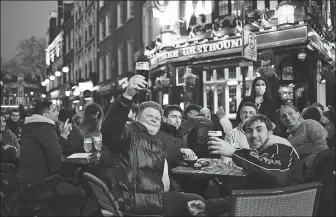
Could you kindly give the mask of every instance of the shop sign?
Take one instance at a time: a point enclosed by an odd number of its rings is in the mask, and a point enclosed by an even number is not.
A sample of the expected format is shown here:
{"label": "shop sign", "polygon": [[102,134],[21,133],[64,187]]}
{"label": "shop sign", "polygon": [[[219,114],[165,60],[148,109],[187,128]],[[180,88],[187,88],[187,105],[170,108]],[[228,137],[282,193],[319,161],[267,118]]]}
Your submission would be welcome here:
{"label": "shop sign", "polygon": [[242,57],[249,60],[256,61],[257,61],[257,38],[256,34],[252,32],[245,29],[244,29],[242,33],[243,37],[242,36],[243,40]]}
{"label": "shop sign", "polygon": [[110,90],[111,90],[112,86],[111,83],[108,84],[100,86],[98,90],[96,91],[99,92],[104,92]]}
{"label": "shop sign", "polygon": [[327,55],[330,58],[335,61],[335,53],[332,52],[325,43],[323,43],[317,34],[310,30],[308,34],[308,39],[309,37],[310,42],[314,44],[316,48],[317,48]]}
{"label": "shop sign", "polygon": [[59,97],[60,91],[58,90],[56,90],[52,92],[51,91],[50,96],[53,100],[54,99]]}
{"label": "shop sign", "polygon": [[195,45],[177,49],[175,50],[162,52],[156,55],[152,58],[150,60],[150,65],[152,66],[157,64],[168,59],[171,59],[186,56],[191,56],[199,54],[204,54],[218,51],[231,49],[234,48],[242,47],[242,38],[234,38],[236,39],[218,41],[209,43]]}

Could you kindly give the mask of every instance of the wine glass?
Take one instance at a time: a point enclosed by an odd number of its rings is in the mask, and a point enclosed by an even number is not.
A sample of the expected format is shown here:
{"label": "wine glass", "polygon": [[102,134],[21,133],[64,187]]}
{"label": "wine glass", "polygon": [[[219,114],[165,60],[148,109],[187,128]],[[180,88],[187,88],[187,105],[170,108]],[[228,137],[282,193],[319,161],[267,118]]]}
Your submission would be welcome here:
{"label": "wine glass", "polygon": [[96,150],[97,148],[98,153],[97,154],[98,159],[99,159],[101,155],[102,143],[102,138],[101,134],[97,134],[99,135],[95,135],[94,138],[94,146]]}
{"label": "wine glass", "polygon": [[92,138],[90,137],[85,137],[84,139],[84,143],[83,147],[85,151],[88,155],[87,156],[87,160],[89,160],[89,154],[92,149]]}

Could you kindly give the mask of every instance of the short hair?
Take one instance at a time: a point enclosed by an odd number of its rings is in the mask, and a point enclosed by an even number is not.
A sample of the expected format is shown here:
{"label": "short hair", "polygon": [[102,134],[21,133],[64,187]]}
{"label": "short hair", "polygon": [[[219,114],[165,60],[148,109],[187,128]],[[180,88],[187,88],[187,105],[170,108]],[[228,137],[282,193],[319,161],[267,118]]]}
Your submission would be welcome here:
{"label": "short hair", "polygon": [[19,110],[18,109],[14,109],[10,111],[11,116],[12,114],[12,113],[16,112],[19,113]]}
{"label": "short hair", "polygon": [[[242,106],[241,108],[245,107],[249,106],[247,107],[253,107],[257,112],[258,110],[256,104],[251,102],[245,102]],[[242,111],[242,110],[243,109],[239,110]]]}
{"label": "short hair", "polygon": [[169,117],[167,116],[173,111],[177,111],[181,113],[181,116],[183,112],[181,108],[179,107],[181,106],[175,105],[167,105],[166,107],[165,105],[164,112],[165,113],[163,113],[165,117]]}
{"label": "short hair", "polygon": [[191,111],[192,110],[196,110],[197,112],[201,112],[199,111],[203,108],[201,106],[193,104],[191,104],[187,106],[184,111],[183,115],[185,115]]}
{"label": "short hair", "polygon": [[316,102],[312,104],[313,107],[317,107],[321,109],[322,113],[325,109],[324,106],[320,103]]}
{"label": "short hair", "polygon": [[280,112],[285,108],[292,108],[294,111],[299,112],[298,108],[294,107],[296,106],[290,105],[283,105],[285,106],[280,106],[282,107],[276,110],[276,111],[279,116],[280,114]]}
{"label": "short hair", "polygon": [[255,114],[257,115],[253,115],[248,118],[243,124],[242,128],[244,132],[246,132],[246,128],[249,126],[250,126],[257,121],[259,121],[265,123],[266,127],[268,131],[273,130],[273,125],[270,119],[267,117],[261,114]]}
{"label": "short hair", "polygon": [[90,103],[92,104],[87,105],[84,110],[84,114],[83,121],[84,123],[85,119],[91,118],[93,117],[99,120],[103,118],[104,114],[102,107],[98,104],[94,103]]}
{"label": "short hair", "polygon": [[163,112],[162,107],[157,103],[153,101],[145,101],[147,102],[143,102],[139,105],[138,110],[138,114],[139,114],[144,110],[147,108],[151,108],[155,109],[159,111],[162,118]]}
{"label": "short hair", "polygon": [[72,111],[71,110],[66,108],[62,108],[62,110],[61,108],[59,112],[58,119],[59,121],[66,122],[67,119],[69,119],[69,123],[72,123],[72,119],[74,115]]}
{"label": "short hair", "polygon": [[52,102],[47,100],[41,100],[43,101],[38,101],[34,106],[34,114],[43,115],[44,112],[45,114],[46,110],[49,110],[52,104]]}
{"label": "short hair", "polygon": [[306,108],[303,112],[301,116],[302,116],[302,118],[306,120],[307,119],[311,119],[316,121],[319,122],[321,121],[322,115],[320,111],[319,111],[317,107],[313,106],[310,106]]}

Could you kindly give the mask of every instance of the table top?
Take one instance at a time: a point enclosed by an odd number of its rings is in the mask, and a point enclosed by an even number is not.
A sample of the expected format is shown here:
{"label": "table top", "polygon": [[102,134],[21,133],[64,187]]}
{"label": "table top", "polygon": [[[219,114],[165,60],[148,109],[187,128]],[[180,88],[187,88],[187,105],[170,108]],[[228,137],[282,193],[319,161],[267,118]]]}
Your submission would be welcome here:
{"label": "table top", "polygon": [[224,177],[231,176],[242,177],[246,176],[246,172],[245,172],[241,169],[239,169],[235,167],[231,167],[227,164],[221,161],[218,164],[218,159],[211,159],[210,158],[211,162],[208,166],[205,166],[200,168],[196,168],[189,166],[180,166],[173,169],[172,168],[172,173],[174,174],[189,175],[207,177]]}
{"label": "table top", "polygon": [[94,164],[99,162],[100,159],[96,156],[98,155],[91,155],[89,159],[83,158],[70,158],[64,157],[64,160],[63,158],[62,163],[66,163],[73,164],[80,166],[86,166]]}

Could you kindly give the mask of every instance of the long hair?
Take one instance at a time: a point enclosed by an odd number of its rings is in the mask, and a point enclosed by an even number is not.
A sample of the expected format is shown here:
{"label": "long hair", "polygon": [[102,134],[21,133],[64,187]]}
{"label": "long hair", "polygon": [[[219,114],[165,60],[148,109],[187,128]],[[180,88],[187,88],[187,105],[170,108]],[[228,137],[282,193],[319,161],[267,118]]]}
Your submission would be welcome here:
{"label": "long hair", "polygon": [[269,85],[266,79],[265,79],[261,77],[257,77],[253,80],[252,84],[250,97],[254,99],[253,100],[256,98],[255,89],[256,83],[259,79],[260,80],[264,81],[266,85],[266,89],[264,94],[263,97],[266,100],[273,100],[273,99],[270,93],[269,89]]}
{"label": "long hair", "polygon": [[84,114],[83,121],[80,125],[82,130],[83,130],[86,135],[98,133],[99,129],[99,125],[98,127],[99,122],[103,119],[104,114],[102,109],[101,106],[95,103],[91,103],[93,104],[89,104],[84,110]]}

